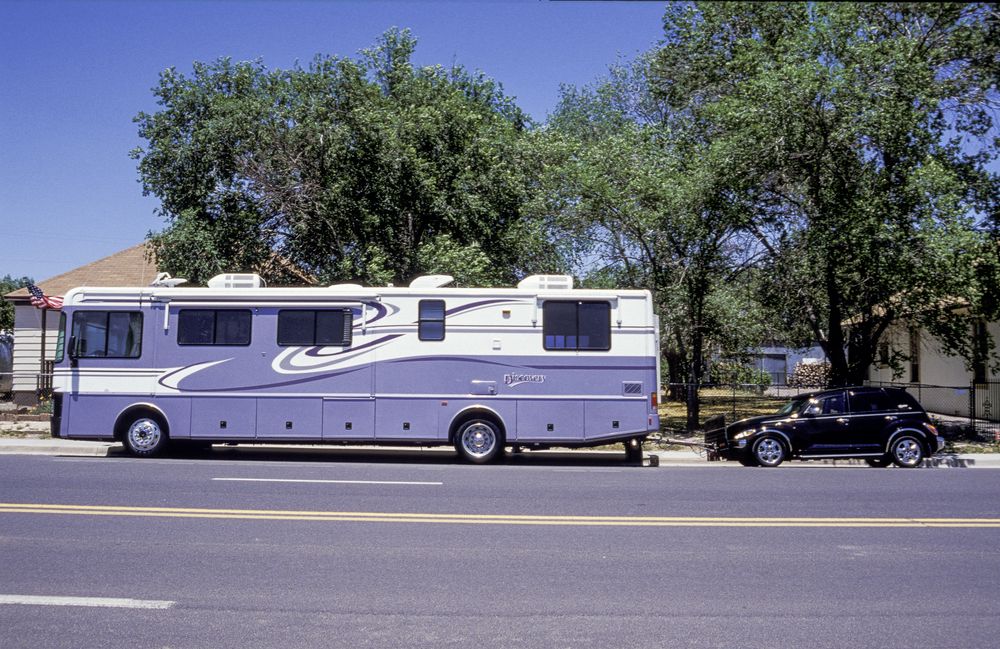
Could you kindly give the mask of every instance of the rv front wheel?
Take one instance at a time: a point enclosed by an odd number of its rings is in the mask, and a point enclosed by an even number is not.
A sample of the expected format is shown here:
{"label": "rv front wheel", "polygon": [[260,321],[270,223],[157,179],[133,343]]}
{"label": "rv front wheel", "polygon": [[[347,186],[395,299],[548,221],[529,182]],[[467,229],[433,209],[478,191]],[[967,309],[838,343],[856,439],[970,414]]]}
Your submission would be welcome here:
{"label": "rv front wheel", "polygon": [[486,463],[492,460],[499,454],[502,447],[501,435],[496,425],[484,419],[472,419],[461,424],[456,435],[456,449],[461,457],[467,461],[479,464]]}
{"label": "rv front wheel", "polygon": [[138,457],[147,457],[155,455],[161,452],[167,444],[167,435],[165,427],[158,417],[146,415],[141,415],[132,420],[125,431],[122,441],[127,451],[132,455]]}

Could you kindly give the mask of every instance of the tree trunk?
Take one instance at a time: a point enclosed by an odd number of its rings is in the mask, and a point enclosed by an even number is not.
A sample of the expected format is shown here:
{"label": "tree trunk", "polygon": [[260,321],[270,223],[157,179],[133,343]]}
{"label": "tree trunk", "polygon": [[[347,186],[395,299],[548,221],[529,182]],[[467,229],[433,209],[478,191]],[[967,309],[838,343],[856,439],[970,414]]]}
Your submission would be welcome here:
{"label": "tree trunk", "polygon": [[687,429],[691,431],[700,427],[700,403],[698,393],[702,370],[703,339],[700,326],[697,326],[693,332],[691,349],[692,353],[689,375],[687,401]]}

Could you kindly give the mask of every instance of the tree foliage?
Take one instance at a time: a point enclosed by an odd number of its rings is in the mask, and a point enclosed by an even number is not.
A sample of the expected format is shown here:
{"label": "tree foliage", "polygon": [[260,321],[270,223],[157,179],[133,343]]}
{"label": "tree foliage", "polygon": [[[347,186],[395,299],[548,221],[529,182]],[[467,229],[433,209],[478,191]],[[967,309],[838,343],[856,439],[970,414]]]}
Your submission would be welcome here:
{"label": "tree foliage", "polygon": [[[14,331],[14,322],[15,310],[12,304],[3,299],[0,299],[0,335]],[[0,297],[24,287],[33,282],[32,278],[26,277],[22,277],[16,278],[9,275],[0,278]]]}
{"label": "tree foliage", "polygon": [[277,253],[323,281],[405,282],[414,275],[432,270],[453,273],[461,283],[506,284],[525,272],[554,269],[560,264],[554,248],[526,209],[538,163],[527,143],[527,119],[493,80],[457,66],[415,67],[411,61],[416,42],[407,31],[391,30],[357,59],[318,56],[306,67],[270,71],[260,62],[234,63],[225,58],[209,64],[196,63],[190,78],[171,68],[162,74],[155,92],[162,110],[135,118],[148,145],[134,152],[145,190],[159,197],[168,228],[150,236],[159,261],[166,270],[201,281],[224,269],[282,268],[266,262]]}
{"label": "tree foliage", "polygon": [[[564,88],[560,105],[551,121],[552,137],[560,143],[563,156],[551,166],[553,207],[566,233],[579,242],[578,259],[601,283],[650,289],[654,294],[663,329],[663,342],[670,382],[701,383],[707,350],[724,348],[730,354],[760,345],[762,327],[741,327],[747,320],[760,322],[757,306],[747,293],[749,261],[743,211],[729,199],[725,175],[719,175],[699,125],[672,111],[650,93],[647,57],[612,68],[608,77],[587,88]],[[688,426],[698,427],[699,412],[696,392],[688,393]]]}
{"label": "tree foliage", "polygon": [[[665,16],[665,39],[654,66],[655,92],[671,109],[704,126],[713,159],[725,166],[734,198],[747,207],[751,231],[771,253],[762,267],[768,281],[762,296],[770,309],[783,314],[790,331],[818,340],[831,360],[833,383],[860,382],[889,323],[900,318],[922,322],[961,352],[968,336],[968,318],[989,315],[995,301],[987,298],[996,284],[996,245],[982,225],[997,218],[998,179],[986,166],[997,154],[993,115],[998,67],[997,11],[993,5],[920,3],[701,3],[670,5]],[[958,311],[941,307],[957,302],[972,308]]]}

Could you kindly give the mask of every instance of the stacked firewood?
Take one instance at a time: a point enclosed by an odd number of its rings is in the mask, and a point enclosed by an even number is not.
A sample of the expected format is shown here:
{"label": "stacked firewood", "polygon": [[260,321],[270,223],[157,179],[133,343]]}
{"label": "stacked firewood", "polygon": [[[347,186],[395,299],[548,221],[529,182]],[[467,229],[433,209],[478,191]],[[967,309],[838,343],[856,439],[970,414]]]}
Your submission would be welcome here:
{"label": "stacked firewood", "polygon": [[801,362],[796,365],[787,382],[790,387],[827,387],[830,375],[830,366],[829,362],[812,363],[806,364]]}

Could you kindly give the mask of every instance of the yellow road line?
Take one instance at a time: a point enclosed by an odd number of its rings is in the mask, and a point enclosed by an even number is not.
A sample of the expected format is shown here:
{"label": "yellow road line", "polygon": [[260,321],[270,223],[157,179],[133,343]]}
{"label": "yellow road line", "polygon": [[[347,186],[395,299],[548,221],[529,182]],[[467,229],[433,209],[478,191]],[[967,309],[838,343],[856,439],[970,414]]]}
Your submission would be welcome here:
{"label": "yellow road line", "polygon": [[328,511],[185,508],[27,503],[0,503],[0,513],[173,518],[345,522],[428,523],[516,525],[647,527],[847,527],[1000,528],[1000,518],[901,518],[771,517],[678,517],[632,516],[510,515],[486,514],[459,514]]}

